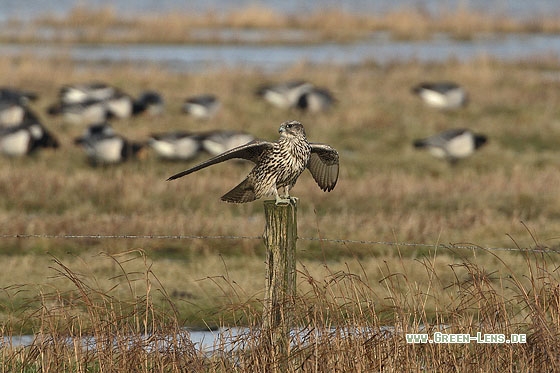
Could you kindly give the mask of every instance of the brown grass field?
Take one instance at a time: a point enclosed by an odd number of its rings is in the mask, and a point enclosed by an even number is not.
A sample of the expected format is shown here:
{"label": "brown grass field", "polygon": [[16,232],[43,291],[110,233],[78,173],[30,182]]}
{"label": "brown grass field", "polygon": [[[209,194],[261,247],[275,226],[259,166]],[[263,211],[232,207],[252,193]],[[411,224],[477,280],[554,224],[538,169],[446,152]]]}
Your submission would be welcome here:
{"label": "brown grass field", "polygon": [[[219,197],[241,180],[248,169],[245,165],[216,166],[175,182],[165,182],[166,177],[195,163],[164,163],[148,152],[144,159],[110,167],[91,168],[72,141],[84,128],[65,125],[44,113],[62,84],[90,81],[107,81],[134,95],[145,89],[158,89],[166,99],[166,114],[111,122],[117,131],[134,140],[145,140],[150,133],[178,129],[194,131],[223,128],[244,130],[266,139],[275,140],[279,123],[289,119],[301,119],[311,141],[329,143],[340,151],[341,175],[334,192],[322,193],[305,173],[291,193],[298,197],[298,289],[294,314],[298,326],[320,330],[349,327],[361,329],[352,336],[309,333],[307,340],[296,340],[282,366],[291,371],[550,371],[560,370],[560,295],[558,237],[560,198],[556,188],[560,183],[560,61],[548,58],[506,63],[480,58],[466,63],[364,65],[348,67],[299,63],[274,74],[246,68],[197,73],[168,71],[152,65],[76,65],[65,57],[45,60],[33,55],[17,58],[0,57],[0,85],[36,90],[42,97],[33,105],[47,127],[59,137],[61,148],[21,159],[1,159],[0,187],[1,261],[5,269],[0,272],[0,333],[5,336],[32,333],[38,337],[31,347],[21,348],[4,342],[0,351],[1,371],[49,372],[162,371],[273,371],[274,364],[266,338],[255,332],[248,334],[246,348],[230,354],[202,355],[183,337],[174,338],[161,349],[149,349],[150,343],[176,335],[183,327],[258,326],[261,316],[265,263],[262,235],[264,227],[262,202],[236,206],[220,202]],[[255,98],[253,92],[259,84],[301,77],[332,90],[339,103],[327,113],[314,115],[273,109]],[[489,135],[489,143],[476,154],[452,167],[412,148],[412,140],[451,127],[466,127]],[[458,112],[444,113],[426,108],[409,90],[420,80],[453,79],[469,89],[470,105]],[[526,344],[407,344],[403,334],[426,329],[430,334],[443,324],[453,333],[525,333],[528,340]],[[213,92],[223,100],[222,112],[208,122],[195,121],[180,113],[181,101],[190,94]],[[63,238],[67,235],[183,235],[209,238]],[[85,346],[80,337],[95,337],[96,346]],[[394,333],[383,333],[384,326],[394,327]],[[220,239],[215,236],[249,237]],[[66,337],[79,338],[68,344]]]}

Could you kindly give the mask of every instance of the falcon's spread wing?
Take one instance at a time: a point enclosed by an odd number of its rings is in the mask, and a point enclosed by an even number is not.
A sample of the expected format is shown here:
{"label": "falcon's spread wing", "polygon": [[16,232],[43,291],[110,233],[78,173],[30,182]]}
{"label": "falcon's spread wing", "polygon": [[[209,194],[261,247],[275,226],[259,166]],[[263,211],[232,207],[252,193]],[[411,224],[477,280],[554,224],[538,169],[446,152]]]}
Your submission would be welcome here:
{"label": "falcon's spread wing", "polygon": [[311,156],[307,167],[311,173],[314,179],[323,191],[329,191],[333,190],[337,182],[339,171],[339,156],[337,151],[329,145],[321,144],[311,143]]}
{"label": "falcon's spread wing", "polygon": [[273,147],[273,143],[265,141],[256,140],[249,143],[232,149],[214,157],[191,168],[176,174],[168,178],[167,181],[173,180],[187,175],[207,167],[213,165],[232,159],[244,159],[256,163],[263,152],[264,151]]}

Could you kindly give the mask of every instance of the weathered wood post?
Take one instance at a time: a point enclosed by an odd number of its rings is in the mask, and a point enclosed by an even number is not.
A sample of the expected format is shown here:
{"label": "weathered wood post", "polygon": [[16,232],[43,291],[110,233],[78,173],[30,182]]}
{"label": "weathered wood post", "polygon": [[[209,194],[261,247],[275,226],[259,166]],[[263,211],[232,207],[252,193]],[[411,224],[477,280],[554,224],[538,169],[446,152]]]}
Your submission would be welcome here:
{"label": "weathered wood post", "polygon": [[266,283],[263,312],[263,331],[269,335],[271,344],[272,362],[275,370],[282,371],[286,364],[290,346],[290,331],[293,326],[293,314],[294,298],[296,294],[296,251],[297,229],[297,205],[294,200],[288,204],[277,204],[273,200],[264,202],[266,226],[265,225],[264,240],[267,248],[266,263]]}

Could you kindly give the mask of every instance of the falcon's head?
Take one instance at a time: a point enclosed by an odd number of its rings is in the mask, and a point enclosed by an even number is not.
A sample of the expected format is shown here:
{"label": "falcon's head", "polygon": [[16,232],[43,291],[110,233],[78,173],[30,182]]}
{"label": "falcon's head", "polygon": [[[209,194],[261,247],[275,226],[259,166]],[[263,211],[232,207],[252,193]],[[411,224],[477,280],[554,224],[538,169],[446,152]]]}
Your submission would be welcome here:
{"label": "falcon's head", "polygon": [[300,122],[293,120],[282,123],[279,129],[279,133],[283,136],[290,137],[301,137],[301,136],[305,137],[305,131],[303,126]]}

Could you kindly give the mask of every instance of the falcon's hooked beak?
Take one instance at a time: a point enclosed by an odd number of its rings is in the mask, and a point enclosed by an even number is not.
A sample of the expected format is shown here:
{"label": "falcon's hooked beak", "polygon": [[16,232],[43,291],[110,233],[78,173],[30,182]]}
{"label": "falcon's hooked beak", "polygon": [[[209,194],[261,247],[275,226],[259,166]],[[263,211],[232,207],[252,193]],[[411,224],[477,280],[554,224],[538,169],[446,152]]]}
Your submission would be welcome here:
{"label": "falcon's hooked beak", "polygon": [[289,121],[281,124],[281,125],[279,128],[279,133],[282,135],[284,135],[288,133],[292,133],[293,135],[293,131],[291,131],[292,126],[295,124],[299,123],[300,122],[293,121]]}

